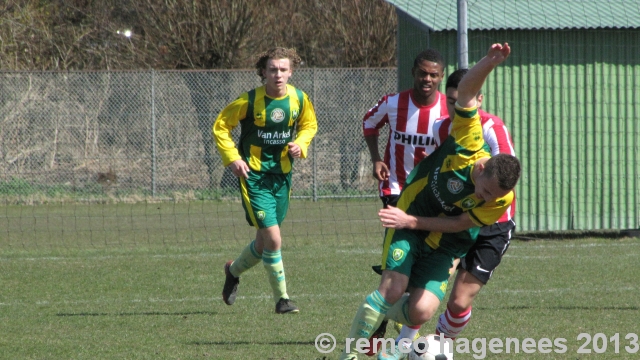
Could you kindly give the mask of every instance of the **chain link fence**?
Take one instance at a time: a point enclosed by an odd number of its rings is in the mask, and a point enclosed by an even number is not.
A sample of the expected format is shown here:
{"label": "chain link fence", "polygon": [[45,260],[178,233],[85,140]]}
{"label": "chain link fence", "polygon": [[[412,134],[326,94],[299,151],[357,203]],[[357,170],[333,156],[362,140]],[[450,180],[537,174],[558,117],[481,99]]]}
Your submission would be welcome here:
{"label": "chain link fence", "polygon": [[[161,199],[193,198],[210,199],[237,195],[237,180],[223,166],[212,139],[211,128],[219,112],[241,93],[260,85],[259,78],[254,70],[236,71],[148,71],[126,72],[3,72],[0,84],[0,190],[7,202],[37,201],[39,196],[50,199],[70,197],[77,199],[108,196],[114,199],[156,198]],[[376,196],[376,184],[372,177],[368,151],[362,137],[361,120],[365,113],[382,95],[397,90],[396,68],[374,68],[370,69],[296,69],[290,82],[307,93],[314,104],[319,124],[319,129],[307,159],[296,160],[292,195],[307,198]]]}

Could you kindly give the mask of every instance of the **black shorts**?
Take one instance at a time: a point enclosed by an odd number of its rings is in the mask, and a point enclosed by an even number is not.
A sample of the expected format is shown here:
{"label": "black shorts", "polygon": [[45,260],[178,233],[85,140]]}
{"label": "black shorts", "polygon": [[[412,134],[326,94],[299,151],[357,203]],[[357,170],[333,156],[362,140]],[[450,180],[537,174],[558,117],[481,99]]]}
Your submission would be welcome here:
{"label": "black shorts", "polygon": [[470,248],[465,257],[461,259],[459,266],[476,277],[484,284],[486,284],[501,261],[502,257],[507,250],[509,246],[511,238],[515,229],[515,224],[512,220],[493,224],[489,226],[485,226],[481,228],[476,243]]}
{"label": "black shorts", "polygon": [[383,204],[384,209],[385,208],[389,205],[396,207],[399,199],[400,197],[400,195],[386,195],[388,196],[384,196],[380,197],[381,200]]}

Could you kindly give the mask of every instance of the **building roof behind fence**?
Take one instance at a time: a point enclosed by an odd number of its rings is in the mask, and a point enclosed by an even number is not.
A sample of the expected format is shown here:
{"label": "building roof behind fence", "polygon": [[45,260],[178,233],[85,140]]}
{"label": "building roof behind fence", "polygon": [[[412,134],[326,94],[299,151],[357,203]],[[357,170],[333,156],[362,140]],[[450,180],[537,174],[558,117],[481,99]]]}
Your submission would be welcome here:
{"label": "building roof behind fence", "polygon": [[[468,30],[479,30],[518,29],[524,30],[539,29],[555,29],[640,28],[640,1],[636,0],[468,0]],[[432,31],[457,30],[457,0],[386,0],[400,11],[427,27]]]}

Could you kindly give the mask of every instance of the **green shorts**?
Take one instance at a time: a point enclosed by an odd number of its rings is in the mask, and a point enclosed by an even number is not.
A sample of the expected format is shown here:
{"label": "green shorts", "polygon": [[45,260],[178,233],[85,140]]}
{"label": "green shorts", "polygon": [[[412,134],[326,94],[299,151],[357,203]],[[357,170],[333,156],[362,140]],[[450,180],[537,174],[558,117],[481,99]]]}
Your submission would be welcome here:
{"label": "green shorts", "polygon": [[250,225],[260,229],[282,224],[288,210],[291,186],[291,173],[285,174],[273,174],[250,171],[247,179],[240,178],[240,187],[242,195],[242,203],[246,215],[246,219]]}
{"label": "green shorts", "polygon": [[399,272],[409,277],[409,287],[423,288],[437,296],[441,302],[445,295],[450,275],[449,271],[453,264],[454,256],[451,252],[439,248],[433,249],[415,231],[387,229],[384,242],[382,259],[383,269]]}

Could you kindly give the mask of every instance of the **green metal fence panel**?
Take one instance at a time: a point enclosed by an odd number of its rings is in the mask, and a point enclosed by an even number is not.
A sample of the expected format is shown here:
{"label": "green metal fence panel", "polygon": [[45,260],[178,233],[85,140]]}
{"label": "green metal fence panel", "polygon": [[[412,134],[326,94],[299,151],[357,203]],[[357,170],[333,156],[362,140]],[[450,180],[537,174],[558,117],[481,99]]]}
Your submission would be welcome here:
{"label": "green metal fence panel", "polygon": [[[509,42],[513,51],[507,62],[495,70],[488,80],[483,90],[485,97],[482,108],[501,117],[511,132],[518,155],[524,166],[523,176],[517,188],[518,201],[517,220],[520,230],[550,230],[635,229],[640,226],[640,146],[640,58],[640,30],[599,29],[595,30],[521,30],[469,31],[469,54],[470,66],[482,57],[492,42]],[[430,44],[451,59],[456,42],[455,31],[430,32]]]}

